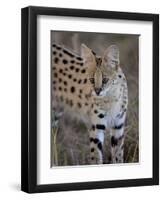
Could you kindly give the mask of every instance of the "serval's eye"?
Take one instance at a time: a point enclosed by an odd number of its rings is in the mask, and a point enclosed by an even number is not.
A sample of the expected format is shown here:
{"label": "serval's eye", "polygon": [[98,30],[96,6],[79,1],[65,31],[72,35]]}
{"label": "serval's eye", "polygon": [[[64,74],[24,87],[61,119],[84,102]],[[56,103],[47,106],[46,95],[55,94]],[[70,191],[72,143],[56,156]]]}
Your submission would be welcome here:
{"label": "serval's eye", "polygon": [[107,83],[109,79],[107,78],[103,78],[102,83],[105,84]]}
{"label": "serval's eye", "polygon": [[95,81],[94,78],[91,78],[89,79],[92,84],[94,84]]}

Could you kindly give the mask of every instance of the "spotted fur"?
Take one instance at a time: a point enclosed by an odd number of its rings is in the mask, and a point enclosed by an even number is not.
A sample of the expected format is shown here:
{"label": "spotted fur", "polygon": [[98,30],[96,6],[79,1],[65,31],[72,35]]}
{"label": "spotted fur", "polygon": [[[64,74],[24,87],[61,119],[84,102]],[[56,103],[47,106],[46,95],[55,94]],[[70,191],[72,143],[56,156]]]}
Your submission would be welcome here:
{"label": "spotted fur", "polygon": [[111,145],[112,163],[123,163],[124,132],[124,127],[126,116],[128,101],[128,97],[127,84],[125,76],[120,68],[119,51],[118,47],[116,45],[112,45],[105,50],[103,56],[98,56],[84,44],[81,47],[81,56],[78,55],[59,45],[53,44],[52,49],[52,101],[54,109],[64,108],[64,111],[68,111],[74,113],[78,113],[79,116],[84,118],[87,123],[90,140],[90,163],[95,164],[103,164],[103,149],[104,137],[107,132],[109,132],[111,139]]}

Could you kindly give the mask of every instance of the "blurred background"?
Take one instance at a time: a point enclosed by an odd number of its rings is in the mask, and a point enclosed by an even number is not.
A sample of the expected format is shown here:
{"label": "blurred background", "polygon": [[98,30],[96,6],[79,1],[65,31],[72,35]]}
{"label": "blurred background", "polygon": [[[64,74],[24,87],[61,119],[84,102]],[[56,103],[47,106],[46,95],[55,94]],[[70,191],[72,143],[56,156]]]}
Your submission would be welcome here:
{"label": "blurred background", "polygon": [[[80,55],[80,47],[82,43],[86,44],[90,48],[99,56],[103,55],[104,52],[107,47],[112,44],[117,44],[120,50],[120,59],[121,67],[126,77],[128,86],[128,92],[129,100],[125,130],[124,159],[125,163],[132,163],[139,162],[139,127],[138,120],[139,112],[138,114],[139,100],[138,82],[139,78],[139,57],[139,35],[122,34],[102,33],[75,32],[63,31],[51,31],[51,43],[55,43],[63,46]],[[71,119],[71,115],[65,114],[60,120],[57,125],[55,119],[55,110],[52,110],[51,115],[51,166],[60,166],[83,165],[88,165],[89,163],[90,150],[89,141],[89,135],[86,127],[84,123],[76,119]],[[110,149],[110,136],[105,134],[104,151],[104,163],[109,164],[111,160]]]}

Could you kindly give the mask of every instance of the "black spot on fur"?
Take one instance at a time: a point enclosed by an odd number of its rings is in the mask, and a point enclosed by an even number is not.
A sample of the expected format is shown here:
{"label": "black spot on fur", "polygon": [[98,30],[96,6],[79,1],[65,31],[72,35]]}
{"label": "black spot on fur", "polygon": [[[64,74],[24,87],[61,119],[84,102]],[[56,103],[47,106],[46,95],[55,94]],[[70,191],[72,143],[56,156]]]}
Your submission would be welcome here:
{"label": "black spot on fur", "polygon": [[121,78],[122,78],[122,75],[119,74],[118,77]]}
{"label": "black spot on fur", "polygon": [[76,57],[76,59],[81,61],[83,59],[80,57]]}
{"label": "black spot on fur", "polygon": [[58,75],[57,73],[56,73],[54,73],[54,77],[56,77],[57,79]]}
{"label": "black spot on fur", "polygon": [[64,88],[64,91],[67,92],[67,88]]}
{"label": "black spot on fur", "polygon": [[60,60],[56,57],[54,60],[55,63],[57,64],[59,61]]}
{"label": "black spot on fur", "polygon": [[56,47],[57,50],[61,50],[61,47],[57,46]]}
{"label": "black spot on fur", "polygon": [[105,130],[105,125],[101,124],[96,124],[96,128],[101,130]]}
{"label": "black spot on fur", "polygon": [[80,95],[77,96],[81,99],[82,99],[82,96]]}
{"label": "black spot on fur", "polygon": [[90,137],[90,142],[93,142],[94,140],[94,138]]}
{"label": "black spot on fur", "polygon": [[53,55],[56,55],[57,52],[55,51],[53,51]]}
{"label": "black spot on fur", "polygon": [[64,49],[63,52],[71,57],[74,57],[74,55],[68,51]]}
{"label": "black spot on fur", "polygon": [[122,128],[124,124],[122,122],[122,124],[114,126],[113,128],[116,129],[121,129]]}
{"label": "black spot on fur", "polygon": [[66,86],[67,85],[67,81],[64,81],[64,85]]}
{"label": "black spot on fur", "polygon": [[[90,94],[85,94],[85,98],[88,99],[90,96]],[[92,107],[93,103],[91,106],[93,109],[93,105]]]}
{"label": "black spot on fur", "polygon": [[82,81],[80,78],[78,81],[78,83],[79,85]]}
{"label": "black spot on fur", "polygon": [[86,101],[85,106],[88,106],[88,103]]}
{"label": "black spot on fur", "polygon": [[99,112],[96,110],[94,110],[94,113],[97,114]]}
{"label": "black spot on fur", "polygon": [[104,118],[104,114],[101,113],[97,116],[100,118]]}
{"label": "black spot on fur", "polygon": [[69,76],[68,74],[68,78],[71,79],[72,77],[71,73]]}
{"label": "black spot on fur", "polygon": [[99,150],[102,150],[102,145],[100,141],[97,146],[98,146]]}
{"label": "black spot on fur", "polygon": [[73,60],[70,61],[72,64],[76,62]]}
{"label": "black spot on fur", "polygon": [[63,73],[64,76],[66,76],[66,73]]}
{"label": "black spot on fur", "polygon": [[72,80],[75,82],[78,80],[75,78]]}
{"label": "black spot on fur", "polygon": [[77,69],[74,71],[79,72],[79,68],[75,68]]}
{"label": "black spot on fur", "polygon": [[80,102],[77,103],[77,104],[80,109],[82,106]]}
{"label": "black spot on fur", "polygon": [[68,71],[68,68],[65,68],[65,71]]}
{"label": "black spot on fur", "polygon": [[93,142],[96,144],[100,141],[99,140],[98,138],[95,138]]}
{"label": "black spot on fur", "polygon": [[87,71],[84,69],[80,71],[82,72],[80,73],[85,73]]}
{"label": "black spot on fur", "polygon": [[69,62],[65,59],[64,58],[62,62],[65,64],[67,64]]}
{"label": "black spot on fur", "polygon": [[76,92],[75,91],[75,87],[73,85],[70,90],[71,90],[72,93]]}
{"label": "black spot on fur", "polygon": [[91,148],[91,152],[94,152],[95,149],[93,148]]}
{"label": "black spot on fur", "polygon": [[87,79],[84,79],[84,82],[82,83],[86,84],[87,83]]}
{"label": "black spot on fur", "polygon": [[59,57],[62,57],[63,56],[60,52],[59,55]]}
{"label": "black spot on fur", "polygon": [[77,65],[83,66],[83,63],[76,62]]}
{"label": "black spot on fur", "polygon": [[92,125],[92,130],[95,131],[95,125]]}
{"label": "black spot on fur", "polygon": [[56,84],[56,81],[53,81],[53,84]]}
{"label": "black spot on fur", "polygon": [[62,82],[62,80],[63,79],[59,78],[59,82]]}
{"label": "black spot on fur", "polygon": [[81,88],[79,91],[82,95],[82,91],[83,92]]}
{"label": "black spot on fur", "polygon": [[74,68],[73,64],[71,67],[70,65],[70,69],[73,70]]}
{"label": "black spot on fur", "polygon": [[63,69],[60,69],[59,72],[62,73],[63,71]]}
{"label": "black spot on fur", "polygon": [[62,91],[62,87],[57,88],[61,91]]}
{"label": "black spot on fur", "polygon": [[94,157],[91,157],[91,160],[94,160]]}
{"label": "black spot on fur", "polygon": [[111,145],[112,147],[117,146],[118,142],[118,138],[117,140],[113,135],[111,138]]}

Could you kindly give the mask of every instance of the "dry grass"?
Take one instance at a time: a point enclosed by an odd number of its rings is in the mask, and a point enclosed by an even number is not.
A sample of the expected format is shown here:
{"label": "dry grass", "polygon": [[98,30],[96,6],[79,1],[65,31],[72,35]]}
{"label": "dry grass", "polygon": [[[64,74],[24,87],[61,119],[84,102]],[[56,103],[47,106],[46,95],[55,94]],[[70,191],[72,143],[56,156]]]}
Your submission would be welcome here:
{"label": "dry grass", "polygon": [[[139,162],[139,137],[138,126],[139,128],[138,119],[138,104],[139,106],[138,96],[138,36],[132,35],[106,34],[94,34],[92,37],[92,34],[81,33],[61,32],[52,32],[52,42],[56,41],[55,42],[59,44],[63,44],[69,48],[74,49],[74,51],[80,53],[80,44],[84,43],[91,48],[98,54],[101,55],[103,52],[110,44],[115,43],[120,47],[120,53],[121,65],[126,76],[128,84],[129,101],[126,124],[125,127],[125,135],[124,156],[125,162],[128,163]],[[79,121],[75,119],[71,119],[69,114],[67,114],[62,117],[58,124],[56,124],[55,120],[55,112],[56,111],[52,110],[52,120],[51,143],[51,165],[54,166],[81,165],[85,165],[89,164],[89,154],[90,150],[89,143],[89,137],[88,132],[84,123]],[[110,139],[109,135],[105,135],[104,150],[104,163],[110,163]]]}

